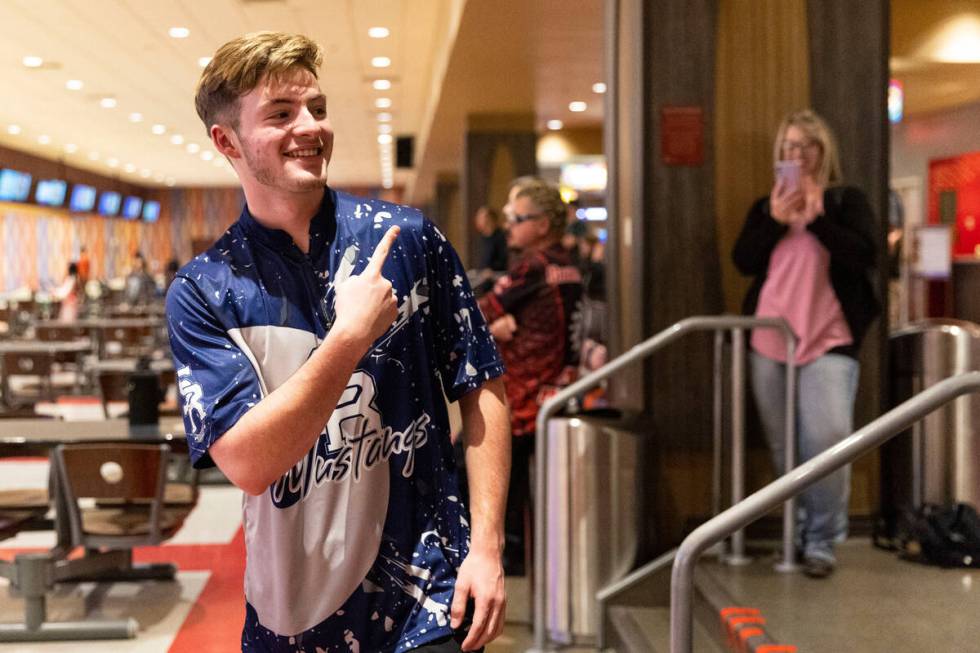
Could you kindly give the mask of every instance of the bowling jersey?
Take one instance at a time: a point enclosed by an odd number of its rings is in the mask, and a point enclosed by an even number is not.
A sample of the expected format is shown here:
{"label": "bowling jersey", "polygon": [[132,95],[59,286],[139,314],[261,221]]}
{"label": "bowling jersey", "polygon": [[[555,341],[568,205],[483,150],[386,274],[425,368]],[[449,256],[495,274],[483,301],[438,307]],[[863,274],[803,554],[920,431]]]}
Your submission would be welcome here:
{"label": "bowling jersey", "polygon": [[398,318],[363,356],[311,451],[259,496],[244,496],[243,522],[247,551],[245,582],[246,615],[242,650],[402,652],[451,634],[449,613],[457,569],[469,549],[468,511],[459,498],[445,399],[455,400],[503,373],[502,364],[455,251],[437,227],[413,209],[377,200],[362,199],[327,189],[321,209],[311,222],[309,253],[303,253],[285,232],[264,227],[244,208],[240,217],[212,247],[182,268],[167,295],[167,317],[191,459],[197,468],[213,466],[208,449],[254,405],[288,379],[310,356],[334,323],[334,284],[362,271],[389,226],[402,228],[381,273],[393,283],[398,303]]}

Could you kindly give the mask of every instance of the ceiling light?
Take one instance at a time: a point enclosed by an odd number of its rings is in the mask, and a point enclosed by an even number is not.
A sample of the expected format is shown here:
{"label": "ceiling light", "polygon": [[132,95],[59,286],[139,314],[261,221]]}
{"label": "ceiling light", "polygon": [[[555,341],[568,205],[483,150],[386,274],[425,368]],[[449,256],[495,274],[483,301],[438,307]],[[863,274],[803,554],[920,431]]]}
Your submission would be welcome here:
{"label": "ceiling light", "polygon": [[161,173],[156,173],[153,177],[155,181],[159,183],[163,183],[165,178],[165,176]]}
{"label": "ceiling light", "polygon": [[377,140],[379,144],[388,144],[392,142],[392,136],[389,134],[378,134]]}
{"label": "ceiling light", "polygon": [[391,60],[389,57],[381,56],[371,58],[371,65],[376,68],[385,68],[391,66]]}
{"label": "ceiling light", "polygon": [[391,81],[386,79],[378,79],[374,80],[372,85],[375,90],[384,91],[390,89],[392,85]]}
{"label": "ceiling light", "polygon": [[75,144],[69,143],[64,146],[65,153],[66,152],[70,154],[77,152],[78,148],[79,147]]}
{"label": "ceiling light", "polygon": [[191,142],[186,145],[186,151],[191,154],[197,154],[200,150],[200,146],[196,143]]}
{"label": "ceiling light", "polygon": [[161,135],[165,133],[166,129],[165,125],[159,124],[154,124],[151,128],[152,133],[157,135]]}
{"label": "ceiling light", "polygon": [[563,129],[563,123],[561,120],[553,119],[552,120],[548,120],[546,124],[548,129],[554,131]]}
{"label": "ceiling light", "polygon": [[592,85],[592,91],[597,94],[602,94],[606,92],[607,88],[605,83],[601,82],[598,82]]}
{"label": "ceiling light", "polygon": [[85,84],[80,80],[75,79],[71,79],[66,81],[66,89],[74,91],[81,90]]}
{"label": "ceiling light", "polygon": [[380,124],[378,128],[379,133],[386,134],[392,133],[392,126],[389,124]]}
{"label": "ceiling light", "polygon": [[187,38],[190,33],[189,29],[185,27],[171,27],[168,31],[169,36],[173,38],[180,39]]}
{"label": "ceiling light", "polygon": [[112,97],[103,97],[100,101],[100,106],[107,109],[115,108],[117,105],[117,100]]}
{"label": "ceiling light", "polygon": [[170,137],[170,142],[175,145],[182,145],[184,141],[183,136],[179,134],[175,134]]}
{"label": "ceiling light", "polygon": [[383,188],[387,189],[391,189],[393,186],[393,182],[390,180],[385,180],[382,185],[383,185]]}
{"label": "ceiling light", "polygon": [[200,153],[201,159],[205,161],[211,161],[214,157],[214,153],[209,150],[205,150]]}
{"label": "ceiling light", "polygon": [[118,167],[119,163],[118,159],[114,158],[110,158],[106,161],[107,165],[111,168],[115,168]]}
{"label": "ceiling light", "polygon": [[24,66],[31,68],[38,68],[42,66],[44,62],[42,58],[38,56],[31,55],[23,57],[22,61]]}
{"label": "ceiling light", "polygon": [[390,98],[377,98],[375,101],[376,108],[382,109],[386,109],[392,107],[392,102]]}
{"label": "ceiling light", "polygon": [[176,182],[174,178],[173,177],[169,177],[167,178],[166,178],[165,182],[167,186],[171,187],[175,186]]}
{"label": "ceiling light", "polygon": [[12,124],[7,127],[8,134],[12,135],[16,135],[20,134],[22,130],[20,126],[15,124]]}
{"label": "ceiling light", "polygon": [[148,169],[141,169],[140,174],[141,178],[148,178],[152,175],[152,171]]}
{"label": "ceiling light", "polygon": [[392,114],[387,112],[383,112],[376,115],[379,122],[390,122],[392,119]]}
{"label": "ceiling light", "polygon": [[135,123],[142,122],[143,118],[142,114],[138,112],[134,112],[128,115],[129,121]]}
{"label": "ceiling light", "polygon": [[135,165],[131,163],[127,163],[124,167],[124,171],[128,173],[132,173],[136,170],[136,166]]}
{"label": "ceiling light", "polygon": [[204,56],[206,57],[202,57],[198,58],[197,62],[199,66],[203,68],[207,66],[213,58],[209,56]]}
{"label": "ceiling light", "polygon": [[586,103],[582,101],[574,101],[569,103],[568,107],[570,111],[575,112],[582,112],[586,111],[587,107]]}
{"label": "ceiling light", "polygon": [[37,140],[39,144],[45,145],[50,144],[51,140],[50,136],[46,135],[41,135],[39,136],[38,136]]}
{"label": "ceiling light", "polygon": [[369,28],[368,33],[369,37],[379,39],[388,37],[390,33],[389,29],[385,27],[381,26],[377,26]]}
{"label": "ceiling light", "polygon": [[96,161],[99,159],[100,155],[99,153],[95,151],[91,151],[88,155],[89,160]]}

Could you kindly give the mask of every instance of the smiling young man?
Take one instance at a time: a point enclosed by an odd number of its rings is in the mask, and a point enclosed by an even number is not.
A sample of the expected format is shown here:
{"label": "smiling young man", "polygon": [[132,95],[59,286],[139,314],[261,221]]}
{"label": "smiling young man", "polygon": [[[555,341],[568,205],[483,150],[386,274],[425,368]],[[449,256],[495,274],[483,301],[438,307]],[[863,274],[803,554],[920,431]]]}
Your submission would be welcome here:
{"label": "smiling young man", "polygon": [[[220,47],[200,79],[195,104],[216,149],[230,161],[242,184],[247,203],[238,221],[206,252],[181,269],[167,296],[168,322],[192,459],[197,468],[215,464],[245,493],[243,518],[247,551],[243,651],[443,652],[477,650],[502,630],[505,604],[501,561],[503,508],[509,467],[509,428],[498,354],[474,300],[458,257],[441,233],[416,210],[379,201],[356,198],[325,186],[333,138],[317,76],[321,49],[304,36],[265,32],[238,38]],[[469,510],[460,503],[444,396],[461,404],[471,500]]]}

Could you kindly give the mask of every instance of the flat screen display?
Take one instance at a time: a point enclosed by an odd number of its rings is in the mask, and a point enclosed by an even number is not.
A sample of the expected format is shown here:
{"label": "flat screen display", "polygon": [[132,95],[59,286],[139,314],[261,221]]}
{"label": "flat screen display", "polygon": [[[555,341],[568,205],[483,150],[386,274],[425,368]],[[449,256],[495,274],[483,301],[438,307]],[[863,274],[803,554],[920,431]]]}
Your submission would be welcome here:
{"label": "flat screen display", "polygon": [[35,192],[35,202],[38,204],[55,207],[59,207],[63,205],[65,200],[67,188],[67,183],[63,180],[51,179],[39,180]]}
{"label": "flat screen display", "polygon": [[0,172],[0,201],[12,201],[23,202],[28,200],[31,184],[32,176],[28,173],[23,172],[12,169],[2,169]]}
{"label": "flat screen display", "polygon": [[121,197],[118,192],[104,191],[99,198],[98,211],[100,215],[107,216],[114,216],[118,214],[121,206]]}
{"label": "flat screen display", "polygon": [[69,203],[69,209],[73,212],[90,212],[94,210],[97,193],[96,189],[91,186],[83,184],[74,184]]}
{"label": "flat screen display", "polygon": [[142,198],[134,196],[127,196],[123,204],[122,214],[123,218],[132,220],[140,218],[143,200]]}
{"label": "flat screen display", "polygon": [[143,206],[142,215],[143,220],[147,222],[155,222],[158,220],[160,211],[160,202],[151,200],[145,202]]}

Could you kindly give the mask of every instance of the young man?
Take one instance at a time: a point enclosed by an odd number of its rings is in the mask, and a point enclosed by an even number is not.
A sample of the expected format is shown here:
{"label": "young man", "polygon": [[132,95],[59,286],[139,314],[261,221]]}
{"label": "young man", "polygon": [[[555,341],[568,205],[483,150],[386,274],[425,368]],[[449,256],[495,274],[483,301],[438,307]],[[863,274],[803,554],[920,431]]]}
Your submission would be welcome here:
{"label": "young man", "polygon": [[[500,553],[509,459],[508,419],[500,376],[504,370],[453,249],[438,230],[413,209],[338,193],[325,186],[333,138],[317,76],[321,55],[318,46],[302,36],[263,32],[236,39],[221,47],[201,76],[195,104],[217,150],[231,162],[241,181],[247,203],[238,221],[206,252],[181,269],[168,294],[168,321],[192,458],[197,468],[215,464],[245,493],[244,524],[248,556],[245,581],[246,613],[241,649],[251,651],[466,651],[478,649],[501,632],[505,603]],[[461,403],[471,499],[470,513],[459,502],[444,395]],[[473,624],[463,626],[469,602]]]}

